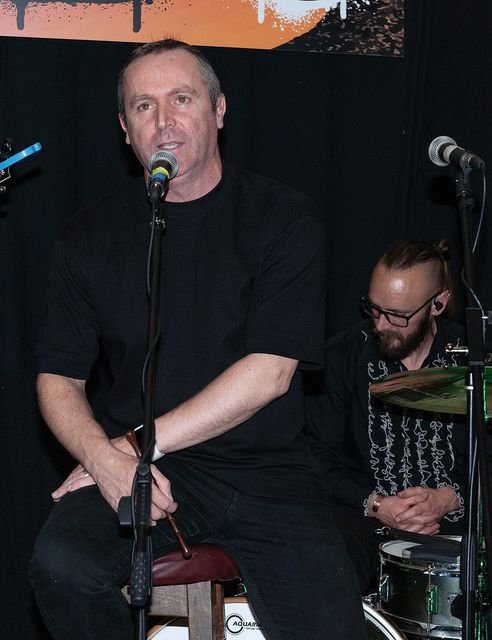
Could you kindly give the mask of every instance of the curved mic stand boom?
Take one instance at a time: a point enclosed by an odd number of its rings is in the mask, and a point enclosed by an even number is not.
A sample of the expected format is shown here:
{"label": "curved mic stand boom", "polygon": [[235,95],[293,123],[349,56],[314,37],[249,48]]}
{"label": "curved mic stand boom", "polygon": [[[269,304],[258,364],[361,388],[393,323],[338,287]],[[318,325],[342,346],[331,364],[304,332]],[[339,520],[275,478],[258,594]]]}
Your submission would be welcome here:
{"label": "curved mic stand boom", "polygon": [[[480,564],[479,559],[483,551],[483,542],[485,542],[485,582],[489,596],[492,592],[492,554],[491,536],[492,532],[492,504],[487,453],[487,438],[484,407],[484,378],[485,356],[483,311],[478,305],[474,295],[475,287],[475,267],[472,248],[471,217],[474,201],[469,185],[469,174],[471,170],[461,160],[456,181],[457,206],[461,216],[461,223],[464,259],[464,280],[467,291],[466,330],[468,349],[468,372],[466,382],[467,400],[468,454],[469,474],[466,507],[466,519],[467,529],[462,539],[460,572],[464,606],[463,629],[463,640],[474,640],[480,636],[482,605],[479,583]],[[487,637],[492,637],[490,616],[487,616],[488,632]]]}

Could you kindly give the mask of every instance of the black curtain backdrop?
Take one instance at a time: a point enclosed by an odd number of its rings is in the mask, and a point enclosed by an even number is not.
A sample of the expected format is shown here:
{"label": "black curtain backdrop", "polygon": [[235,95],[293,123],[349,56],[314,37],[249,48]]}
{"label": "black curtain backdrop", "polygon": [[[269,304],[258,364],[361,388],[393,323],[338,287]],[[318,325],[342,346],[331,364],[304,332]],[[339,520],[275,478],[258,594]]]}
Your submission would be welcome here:
{"label": "black curtain backdrop", "polygon": [[[450,135],[461,145],[476,152],[492,167],[491,92],[491,3],[487,0],[464,3],[460,0],[412,0],[406,3],[405,56],[400,58],[212,48],[204,49],[220,75],[228,102],[225,131],[221,141],[224,159],[299,187],[317,201],[326,217],[329,267],[328,333],[332,334],[359,319],[358,299],[366,290],[372,265],[389,243],[404,238],[449,239],[454,253],[453,272],[458,279],[462,261],[460,222],[454,195],[455,169],[432,166],[427,156],[428,143],[438,135]],[[33,541],[50,508],[50,492],[73,464],[61,451],[36,413],[32,356],[43,314],[45,285],[54,239],[66,219],[82,206],[123,183],[137,168],[124,143],[116,116],[114,79],[134,44],[4,38],[0,38],[0,138],[11,137],[16,151],[40,140],[44,150],[14,166],[6,195],[0,195],[0,258],[1,314],[0,409],[2,436],[2,521],[0,539],[3,581],[0,603],[0,638],[47,638],[33,605],[26,571]],[[478,290],[486,309],[492,309],[490,238],[491,224],[486,217],[478,252]],[[481,181],[474,176],[472,184],[479,206],[482,200]],[[458,303],[462,303],[462,289],[457,290]]]}

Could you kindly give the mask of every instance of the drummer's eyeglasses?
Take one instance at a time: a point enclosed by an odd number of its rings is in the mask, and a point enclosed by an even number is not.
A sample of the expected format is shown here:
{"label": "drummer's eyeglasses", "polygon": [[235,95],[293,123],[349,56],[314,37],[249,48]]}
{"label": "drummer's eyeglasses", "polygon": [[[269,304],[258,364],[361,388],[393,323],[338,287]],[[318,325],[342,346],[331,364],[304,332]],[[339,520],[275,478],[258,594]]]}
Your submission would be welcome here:
{"label": "drummer's eyeglasses", "polygon": [[414,316],[427,305],[433,301],[436,297],[442,293],[442,289],[434,294],[412,313],[407,315],[386,310],[373,303],[367,296],[362,296],[360,302],[362,311],[373,319],[378,319],[381,315],[384,315],[387,321],[394,326],[402,328],[408,327],[410,319]]}

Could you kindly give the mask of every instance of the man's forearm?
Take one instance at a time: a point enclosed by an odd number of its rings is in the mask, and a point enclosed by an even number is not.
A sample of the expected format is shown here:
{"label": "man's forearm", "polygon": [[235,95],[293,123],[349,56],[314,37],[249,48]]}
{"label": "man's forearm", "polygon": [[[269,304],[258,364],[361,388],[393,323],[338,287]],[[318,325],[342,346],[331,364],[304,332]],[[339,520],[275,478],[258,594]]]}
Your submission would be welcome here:
{"label": "man's forearm", "polygon": [[200,392],[174,409],[156,419],[156,440],[158,449],[165,453],[189,447],[220,435],[242,423],[275,399],[287,392],[298,363],[298,360],[267,354],[251,354],[233,364]]}
{"label": "man's forearm", "polygon": [[39,374],[37,381],[37,388],[39,404],[42,415],[55,436],[71,455],[84,466],[95,456],[97,450],[111,446],[109,441],[101,427],[95,419],[85,394],[85,381],[52,374]]}

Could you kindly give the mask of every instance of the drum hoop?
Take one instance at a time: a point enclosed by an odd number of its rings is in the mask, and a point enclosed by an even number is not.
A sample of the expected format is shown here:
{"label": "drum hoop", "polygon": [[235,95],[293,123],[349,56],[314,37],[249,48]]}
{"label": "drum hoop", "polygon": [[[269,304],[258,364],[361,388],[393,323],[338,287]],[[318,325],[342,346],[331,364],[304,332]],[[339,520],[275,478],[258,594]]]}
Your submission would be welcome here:
{"label": "drum hoop", "polygon": [[[422,632],[431,632],[436,629],[443,629],[447,631],[460,632],[462,631],[461,627],[454,625],[430,623],[428,625],[424,622],[409,618],[393,613],[386,611],[382,607],[381,611],[392,620],[396,620],[400,623],[407,623],[413,627],[417,628],[422,629]],[[416,633],[416,631],[411,631],[406,630],[407,633]],[[406,631],[403,628],[402,631]]]}
{"label": "drum hoop", "polygon": [[452,575],[455,573],[460,574],[460,564],[452,563],[442,563],[418,561],[414,561],[410,559],[396,557],[397,559],[383,555],[383,552],[380,552],[381,565],[387,563],[407,569],[413,568],[423,573],[430,573],[434,575]]}
{"label": "drum hoop", "polygon": [[393,640],[406,640],[405,636],[400,631],[386,615],[365,599],[362,600],[364,614],[368,614],[369,619],[377,626],[380,631],[386,631],[391,633]]}

